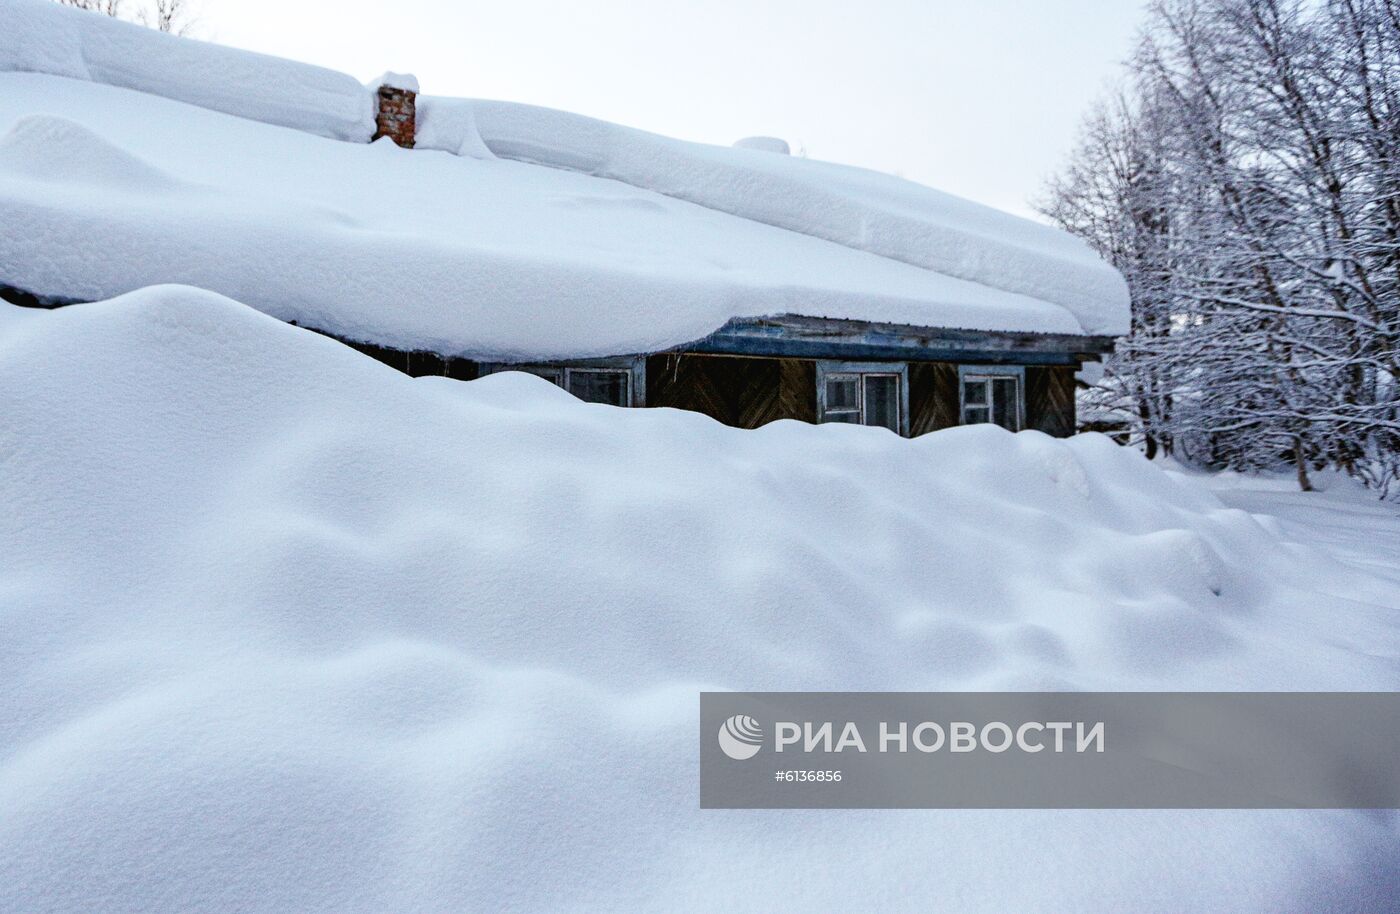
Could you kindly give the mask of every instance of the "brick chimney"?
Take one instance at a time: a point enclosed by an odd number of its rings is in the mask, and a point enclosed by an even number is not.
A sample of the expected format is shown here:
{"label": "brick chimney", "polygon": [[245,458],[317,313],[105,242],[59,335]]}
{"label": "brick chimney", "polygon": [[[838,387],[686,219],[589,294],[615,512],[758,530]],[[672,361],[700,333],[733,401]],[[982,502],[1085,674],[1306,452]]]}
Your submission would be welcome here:
{"label": "brick chimney", "polygon": [[377,90],[376,127],[374,139],[387,136],[400,147],[411,149],[415,146],[416,124],[416,96],[418,92],[418,85],[415,77],[387,72],[379,81]]}

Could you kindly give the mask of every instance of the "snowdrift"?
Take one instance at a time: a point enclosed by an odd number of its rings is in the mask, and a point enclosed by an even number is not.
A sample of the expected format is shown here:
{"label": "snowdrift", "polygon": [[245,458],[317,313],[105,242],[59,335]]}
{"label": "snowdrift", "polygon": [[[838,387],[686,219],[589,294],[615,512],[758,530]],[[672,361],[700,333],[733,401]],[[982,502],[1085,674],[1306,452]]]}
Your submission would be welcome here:
{"label": "snowdrift", "polygon": [[1399,688],[1394,589],[1278,539],[1247,514],[1095,435],[1065,441],[977,426],[906,441],[879,429],[781,422],[745,433],[692,413],[584,405],[537,378],[509,373],[469,383],[409,378],[335,343],[208,292],[167,286],[53,312],[0,308],[0,615],[0,910],[116,911],[779,910],[1377,910],[1397,897],[1396,818],[1358,813],[926,812],[700,812],[694,725],[699,689]]}

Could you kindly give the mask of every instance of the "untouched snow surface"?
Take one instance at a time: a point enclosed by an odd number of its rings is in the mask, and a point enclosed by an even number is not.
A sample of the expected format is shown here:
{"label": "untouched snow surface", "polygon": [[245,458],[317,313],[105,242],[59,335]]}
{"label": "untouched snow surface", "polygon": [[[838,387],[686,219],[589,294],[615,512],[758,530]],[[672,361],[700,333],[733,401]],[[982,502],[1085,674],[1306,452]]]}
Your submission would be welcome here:
{"label": "untouched snow surface", "polygon": [[0,0],[0,70],[30,71],[85,80],[147,92],[214,110],[341,140],[368,142],[374,131],[373,97],[353,77],[320,67],[166,34],[135,24],[58,5],[48,0]]}
{"label": "untouched snow surface", "polygon": [[471,383],[409,378],[337,344],[205,291],[167,286],[53,312],[0,308],[0,555],[0,670],[0,911],[344,911],[633,910],[1341,911],[1393,910],[1400,895],[1400,832],[1394,812],[699,811],[695,722],[700,689],[1400,689],[1400,585],[1291,540],[1279,522],[1227,506],[1199,484],[1093,435],[1065,441],[974,426],[906,441],[879,429],[779,422],[753,432],[732,430],[694,413],[587,406],[538,378],[508,372]]}

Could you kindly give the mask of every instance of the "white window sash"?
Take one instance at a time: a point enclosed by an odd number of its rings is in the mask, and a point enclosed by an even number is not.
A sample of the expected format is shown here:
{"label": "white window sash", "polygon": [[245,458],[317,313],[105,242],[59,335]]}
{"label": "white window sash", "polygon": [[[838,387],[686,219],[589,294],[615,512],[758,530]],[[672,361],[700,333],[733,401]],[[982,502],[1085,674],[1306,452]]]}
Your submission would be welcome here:
{"label": "white window sash", "polygon": [[[866,377],[891,377],[895,379],[895,406],[897,418],[897,434],[907,435],[909,418],[908,389],[908,363],[870,363],[817,361],[818,422],[832,421],[829,417],[842,416],[856,416],[858,424],[867,425],[866,404]],[[856,403],[854,408],[831,409],[826,404],[827,380],[842,376],[856,378]]]}
{"label": "white window sash", "polygon": [[[992,423],[996,412],[997,399],[995,380],[1009,380],[1013,381],[1015,403],[1013,412],[1015,424],[1014,432],[1025,429],[1024,367],[959,366],[959,422],[964,425],[984,423],[970,423],[967,418],[969,411],[986,412],[986,423]],[[982,404],[971,404],[967,402],[967,387],[969,383],[982,385]]]}

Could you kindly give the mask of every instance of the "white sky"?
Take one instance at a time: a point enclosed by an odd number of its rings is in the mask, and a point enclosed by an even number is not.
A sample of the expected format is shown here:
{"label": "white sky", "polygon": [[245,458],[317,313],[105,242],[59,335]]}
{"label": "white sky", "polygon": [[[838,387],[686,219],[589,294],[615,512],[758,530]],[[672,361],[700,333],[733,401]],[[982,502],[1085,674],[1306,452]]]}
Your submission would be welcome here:
{"label": "white sky", "polygon": [[687,139],[723,144],[754,134],[778,135],[815,157],[890,172],[1001,208],[1030,215],[1028,202],[1068,155],[1080,116],[1116,75],[1118,62],[1128,55],[1141,8],[1134,0],[625,0],[199,0],[198,37],[332,67],[367,80],[386,70],[415,73],[427,94],[506,99],[560,108]]}

